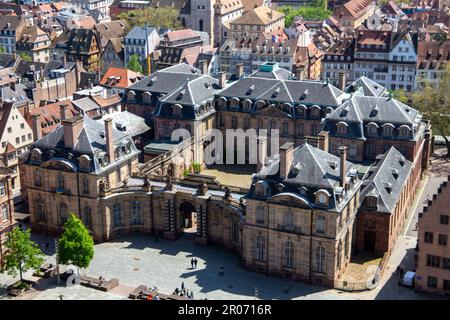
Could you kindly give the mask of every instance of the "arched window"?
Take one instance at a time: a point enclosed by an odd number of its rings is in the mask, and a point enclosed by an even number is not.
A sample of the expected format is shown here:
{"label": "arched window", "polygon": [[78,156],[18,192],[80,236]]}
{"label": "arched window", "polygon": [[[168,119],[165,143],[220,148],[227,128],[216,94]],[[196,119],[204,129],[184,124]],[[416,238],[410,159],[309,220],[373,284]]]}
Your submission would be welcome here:
{"label": "arched window", "polygon": [[134,101],[135,97],[135,92],[132,90],[130,90],[127,94],[127,100],[130,101]]}
{"label": "arched window", "polygon": [[61,173],[60,172],[57,176],[57,188],[60,189],[64,189],[64,175]]}
{"label": "arched window", "polygon": [[389,137],[393,136],[393,132],[394,126],[392,124],[388,123],[388,124],[383,125],[383,134],[385,137]]}
{"label": "arched window", "polygon": [[255,192],[256,196],[260,196],[264,197],[267,196],[268,190],[268,186],[266,182],[264,181],[257,181],[255,185]]}
{"label": "arched window", "polygon": [[399,130],[399,135],[403,137],[408,137],[410,134],[410,128],[408,126],[404,125],[402,125]]}
{"label": "arched window", "polygon": [[288,135],[289,133],[289,126],[287,121],[284,121],[282,125],[282,129],[283,135]]}
{"label": "arched window", "polygon": [[88,177],[84,176],[83,175],[82,182],[82,192],[85,194],[89,194],[89,181]]}
{"label": "arched window", "polygon": [[147,91],[145,91],[142,95],[143,99],[143,103],[149,104],[150,102],[151,104],[151,93]]}
{"label": "arched window", "polygon": [[252,104],[251,100],[247,99],[246,98],[243,102],[243,107],[244,111],[251,111],[251,104]]}
{"label": "arched window", "polygon": [[133,201],[131,204],[132,209],[131,212],[131,217],[130,224],[133,225],[138,225],[142,223],[141,220],[141,202],[139,201]]}
{"label": "arched window", "polygon": [[41,171],[40,173],[39,169],[35,169],[33,172],[34,179],[33,177],[34,184],[35,186],[40,187],[42,185],[41,178]]}
{"label": "arched window", "polygon": [[265,222],[265,211],[263,206],[258,206],[256,209],[256,223],[260,224],[264,224]]}
{"label": "arched window", "polygon": [[239,108],[239,104],[240,100],[237,98],[233,97],[230,101],[230,107],[233,108]]}
{"label": "arched window", "polygon": [[294,244],[290,241],[286,241],[288,242],[285,242],[283,250],[283,266],[291,268],[294,268]]}
{"label": "arched window", "polygon": [[306,116],[306,106],[304,105],[299,105],[297,109],[298,113],[298,115],[302,117]]}
{"label": "arched window", "polygon": [[284,214],[283,218],[283,222],[284,226],[290,228],[294,226],[294,215],[292,211],[288,211],[288,212]]}
{"label": "arched window", "polygon": [[378,126],[377,124],[372,122],[367,125],[367,131],[368,135],[373,136],[379,135],[378,134]]}
{"label": "arched window", "polygon": [[344,246],[344,256],[346,260],[348,258],[349,250],[350,252],[349,243],[349,232],[348,229],[345,237]]}
{"label": "arched window", "polygon": [[237,121],[237,116],[233,115],[235,116],[232,116],[232,129],[237,129],[238,124],[237,123],[238,119]]}
{"label": "arched window", "polygon": [[41,197],[40,196],[35,200],[36,216],[36,220],[38,221],[42,221],[42,222],[46,221],[45,206],[45,205]]}
{"label": "arched window", "polygon": [[258,235],[255,240],[255,260],[258,261],[265,261],[265,239],[263,236],[259,235]]}
{"label": "arched window", "polygon": [[92,229],[92,221],[91,208],[89,206],[85,206],[83,212],[83,222],[87,229]]}
{"label": "arched window", "polygon": [[366,199],[366,206],[369,208],[377,208],[377,197],[373,196],[367,196]]}
{"label": "arched window", "polygon": [[337,123],[337,133],[340,134],[347,134],[347,130],[348,124],[344,122],[341,122]]}
{"label": "arched window", "polygon": [[320,246],[316,248],[316,254],[315,252],[316,258],[316,272],[325,273],[325,248],[321,246]]}
{"label": "arched window", "polygon": [[120,227],[122,224],[121,207],[120,203],[115,203],[113,206],[113,217],[114,227]]}
{"label": "arched window", "polygon": [[1,209],[2,213],[2,215],[1,215],[3,220],[6,221],[4,220],[9,220],[9,213],[8,206],[5,204],[3,204]]}
{"label": "arched window", "polygon": [[68,218],[67,205],[63,202],[61,202],[59,206],[59,225],[62,226],[64,225]]}
{"label": "arched window", "polygon": [[342,254],[342,241],[339,241],[337,252],[337,269],[340,269],[341,267],[341,262],[342,258],[341,260]]}

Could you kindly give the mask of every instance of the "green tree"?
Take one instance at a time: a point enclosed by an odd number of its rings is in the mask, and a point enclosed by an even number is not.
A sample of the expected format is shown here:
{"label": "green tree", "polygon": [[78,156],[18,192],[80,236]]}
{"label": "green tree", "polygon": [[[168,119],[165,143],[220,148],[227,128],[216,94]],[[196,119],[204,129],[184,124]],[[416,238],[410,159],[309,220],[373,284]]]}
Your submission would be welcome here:
{"label": "green tree", "polygon": [[392,92],[395,99],[403,103],[407,104],[408,102],[408,98],[404,89],[396,89],[398,90],[394,90],[390,91]]}
{"label": "green tree", "polygon": [[6,52],[6,48],[4,46],[0,46],[0,54],[5,54]]}
{"label": "green tree", "polygon": [[31,62],[32,60],[31,56],[24,52],[20,52],[22,53],[19,53],[19,55],[22,60]]}
{"label": "green tree", "polygon": [[417,107],[424,115],[425,118],[431,121],[433,132],[443,137],[446,143],[447,151],[447,157],[450,157],[450,142],[447,138],[450,134],[450,114],[449,110],[450,86],[450,63],[447,64],[443,73],[437,84],[432,84],[424,80],[421,90],[413,94],[413,105]]}
{"label": "green tree", "polygon": [[299,16],[305,19],[310,20],[323,20],[328,18],[333,13],[327,9],[327,1],[323,0],[317,0],[313,2],[312,1],[311,5],[299,7],[300,8],[294,8],[291,6],[282,6],[277,10],[285,15],[285,26],[290,27],[293,22],[295,17]]}
{"label": "green tree", "polygon": [[182,26],[179,20],[179,15],[178,11],[174,8],[170,7],[152,8],[148,7],[143,9],[135,10],[130,11],[119,14],[118,18],[122,20],[126,20],[128,23],[130,29],[136,26],[140,26],[143,27],[146,23],[150,26],[158,28],[181,29]]}
{"label": "green tree", "polygon": [[72,264],[80,268],[87,268],[94,255],[94,243],[92,238],[87,229],[79,218],[72,214],[71,215],[64,225],[64,232],[58,242],[58,256],[60,264]]}
{"label": "green tree", "polygon": [[44,261],[44,255],[38,245],[30,239],[30,230],[24,231],[17,227],[15,227],[9,234],[9,239],[5,242],[6,254],[4,259],[5,263],[5,271],[10,275],[15,276],[20,275],[20,283],[23,283],[23,273],[29,270],[35,270],[39,268]]}
{"label": "green tree", "polygon": [[141,64],[139,60],[139,55],[135,54],[133,54],[130,58],[130,60],[128,64],[127,63],[127,68],[135,72],[142,73],[143,71],[143,69]]}

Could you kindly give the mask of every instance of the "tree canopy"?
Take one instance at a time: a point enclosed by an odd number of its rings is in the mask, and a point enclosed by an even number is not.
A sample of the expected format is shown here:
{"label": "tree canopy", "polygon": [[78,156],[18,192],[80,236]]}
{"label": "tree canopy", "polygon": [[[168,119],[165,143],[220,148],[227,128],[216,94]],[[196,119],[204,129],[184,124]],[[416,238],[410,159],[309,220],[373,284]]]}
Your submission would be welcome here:
{"label": "tree canopy", "polygon": [[80,268],[87,268],[94,255],[94,243],[92,238],[87,229],[79,218],[72,214],[71,215],[64,225],[64,231],[58,243],[58,256],[60,264],[72,264]]}
{"label": "tree canopy", "polygon": [[139,56],[136,54],[132,54],[134,55],[131,55],[129,63],[127,64],[127,68],[135,72],[142,73],[143,71],[142,65],[141,64],[139,60]]}
{"label": "tree canopy", "polygon": [[407,104],[408,102],[408,98],[404,89],[399,89],[391,91],[392,92],[395,99],[403,103]]}
{"label": "tree canopy", "polygon": [[180,29],[182,26],[179,20],[179,12],[174,8],[168,7],[154,8],[149,7],[141,9],[122,12],[118,17],[119,19],[127,21],[130,28],[137,26],[143,27],[147,23],[149,26],[159,28]]}
{"label": "tree canopy", "polygon": [[447,138],[450,134],[450,114],[449,109],[450,87],[450,64],[448,62],[442,75],[442,76],[436,84],[433,84],[428,81],[424,81],[421,89],[413,94],[413,105],[419,109],[423,114],[425,119],[431,120],[431,122],[433,133],[439,135],[443,136],[447,147],[447,157],[450,157],[450,142]]}
{"label": "tree canopy", "polygon": [[12,231],[8,234],[9,237],[5,244],[5,248],[6,256],[4,257],[5,265],[4,269],[9,275],[16,276],[19,274],[22,283],[23,278],[23,273],[29,270],[35,270],[39,268],[44,261],[44,255],[38,245],[30,239],[31,234],[29,230],[24,231],[17,227],[14,227]]}
{"label": "tree canopy", "polygon": [[282,6],[277,10],[285,15],[285,26],[290,27],[293,22],[295,17],[299,16],[305,19],[316,20],[323,20],[328,18],[333,13],[327,9],[327,0],[316,0],[309,5],[296,8],[289,6]]}
{"label": "tree canopy", "polygon": [[31,62],[32,61],[32,57],[26,53],[24,52],[20,52],[22,53],[19,53],[20,58],[25,61]]}

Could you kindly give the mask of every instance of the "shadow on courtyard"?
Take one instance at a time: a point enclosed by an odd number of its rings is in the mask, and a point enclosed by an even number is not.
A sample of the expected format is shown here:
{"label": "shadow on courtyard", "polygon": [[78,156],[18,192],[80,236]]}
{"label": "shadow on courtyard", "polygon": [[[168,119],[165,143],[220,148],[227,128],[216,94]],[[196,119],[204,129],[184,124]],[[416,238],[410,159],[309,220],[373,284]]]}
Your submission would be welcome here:
{"label": "shadow on courtyard", "polygon": [[[450,297],[429,294],[416,292],[413,288],[403,286],[399,286],[399,282],[401,278],[400,275],[397,275],[396,270],[390,270],[386,273],[392,273],[392,275],[388,274],[383,275],[386,277],[390,277],[389,279],[381,289],[375,298],[375,300],[404,300],[408,299],[415,300],[449,300]],[[406,249],[406,253],[399,266],[403,267],[405,271],[415,271],[414,257],[417,252],[414,248]]]}
{"label": "shadow on courtyard", "polygon": [[[266,275],[248,270],[243,266],[238,255],[233,252],[216,245],[211,244],[206,247],[202,247],[194,244],[193,240],[186,236],[173,241],[162,239],[156,241],[154,235],[128,235],[110,241],[110,243],[127,243],[122,249],[133,249],[142,250],[148,248],[158,251],[159,255],[166,255],[175,256],[185,252],[185,271],[178,275],[173,275],[180,278],[180,285],[183,280],[193,277],[197,285],[201,288],[199,291],[205,294],[213,291],[220,290],[227,293],[251,297],[255,297],[255,286],[258,290],[258,298],[263,299],[291,299],[328,290],[330,289],[296,281]],[[190,264],[191,257],[196,257],[200,262],[197,269],[193,269]],[[224,268],[224,276],[219,275],[219,270],[222,265]]]}

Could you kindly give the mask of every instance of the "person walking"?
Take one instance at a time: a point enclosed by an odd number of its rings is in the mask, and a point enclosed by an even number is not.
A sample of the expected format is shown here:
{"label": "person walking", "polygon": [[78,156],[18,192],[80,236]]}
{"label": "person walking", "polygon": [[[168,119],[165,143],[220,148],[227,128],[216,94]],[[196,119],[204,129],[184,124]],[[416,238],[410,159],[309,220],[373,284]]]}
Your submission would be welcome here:
{"label": "person walking", "polygon": [[194,258],[191,258],[191,269],[194,269],[195,261],[194,263]]}
{"label": "person walking", "polygon": [[196,258],[195,257],[193,263],[194,261],[194,267],[196,270],[197,266],[197,262],[198,262]]}
{"label": "person walking", "polygon": [[182,282],[181,287],[181,289],[182,291],[186,289],[185,288],[184,282]]}

